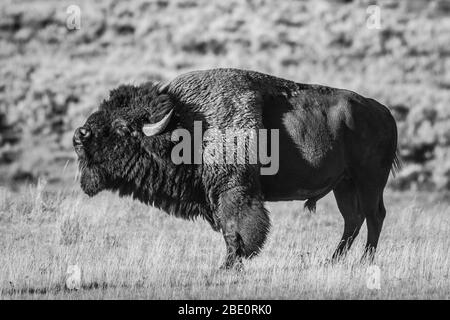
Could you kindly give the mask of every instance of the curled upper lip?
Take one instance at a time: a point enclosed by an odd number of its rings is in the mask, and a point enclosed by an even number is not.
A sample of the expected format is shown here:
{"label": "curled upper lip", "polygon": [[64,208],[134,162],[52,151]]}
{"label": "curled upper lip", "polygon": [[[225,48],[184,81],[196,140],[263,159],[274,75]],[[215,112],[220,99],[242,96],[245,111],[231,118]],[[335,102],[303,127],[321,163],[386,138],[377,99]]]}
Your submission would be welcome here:
{"label": "curled upper lip", "polygon": [[84,147],[81,141],[77,139],[74,138],[73,141],[74,151],[75,149],[76,154],[80,157],[85,155],[85,152]]}

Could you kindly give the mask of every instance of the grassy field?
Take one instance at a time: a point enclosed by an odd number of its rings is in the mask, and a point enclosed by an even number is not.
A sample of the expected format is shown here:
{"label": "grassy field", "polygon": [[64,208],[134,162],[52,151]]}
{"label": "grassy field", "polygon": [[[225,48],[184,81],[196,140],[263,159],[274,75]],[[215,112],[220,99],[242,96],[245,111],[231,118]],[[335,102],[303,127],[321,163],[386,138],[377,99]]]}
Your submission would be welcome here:
{"label": "grassy field", "polygon": [[[252,298],[295,299],[329,298],[334,299],[383,299],[450,298],[450,219],[449,200],[428,194],[387,193],[388,214],[382,235],[376,263],[381,269],[381,290],[369,290],[366,285],[368,266],[359,263],[366,234],[364,227],[346,261],[334,265],[326,264],[339,239],[343,222],[331,194],[321,201],[315,214],[304,213],[301,202],[268,203],[273,225],[268,241],[262,253],[251,261],[247,261],[243,272],[217,270],[224,257],[225,249],[221,235],[212,231],[205,221],[192,222],[180,220],[130,199],[122,199],[107,192],[90,200],[76,186],[56,192],[42,182],[14,192],[0,188],[0,290],[2,299],[100,299],[126,298],[171,299],[248,299]],[[82,270],[82,288],[78,291],[69,291],[64,288],[67,265],[78,264]]]}

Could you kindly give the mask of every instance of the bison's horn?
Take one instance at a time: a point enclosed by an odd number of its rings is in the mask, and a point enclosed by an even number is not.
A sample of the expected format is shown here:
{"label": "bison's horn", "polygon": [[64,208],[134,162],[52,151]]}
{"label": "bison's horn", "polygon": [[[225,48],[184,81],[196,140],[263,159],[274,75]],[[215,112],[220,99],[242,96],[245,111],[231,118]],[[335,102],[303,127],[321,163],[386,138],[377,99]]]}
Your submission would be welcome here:
{"label": "bison's horn", "polygon": [[156,123],[152,124],[144,124],[142,131],[147,136],[151,136],[156,135],[163,131],[165,129],[169,122],[171,118],[173,112],[173,108],[167,115],[165,115],[163,119]]}

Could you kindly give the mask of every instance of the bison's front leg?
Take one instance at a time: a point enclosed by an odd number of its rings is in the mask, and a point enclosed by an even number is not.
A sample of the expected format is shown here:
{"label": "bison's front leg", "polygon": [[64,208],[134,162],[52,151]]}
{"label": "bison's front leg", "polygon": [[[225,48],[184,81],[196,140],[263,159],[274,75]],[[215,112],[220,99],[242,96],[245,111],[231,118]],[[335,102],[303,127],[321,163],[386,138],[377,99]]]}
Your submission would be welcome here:
{"label": "bison's front leg", "polygon": [[242,241],[237,230],[236,220],[231,218],[223,224],[227,225],[223,227],[223,235],[225,240],[226,246],[226,257],[221,269],[230,269],[234,268],[238,270],[241,270],[243,266],[242,262],[243,252],[243,246]]}
{"label": "bison's front leg", "polygon": [[219,210],[218,215],[226,245],[227,251],[226,258],[222,268],[230,269],[231,268],[242,268],[242,258],[250,258],[254,256],[259,252],[263,245],[270,227],[270,221],[267,212],[264,207],[262,197],[251,195],[244,188],[236,187],[221,194],[219,200]]}

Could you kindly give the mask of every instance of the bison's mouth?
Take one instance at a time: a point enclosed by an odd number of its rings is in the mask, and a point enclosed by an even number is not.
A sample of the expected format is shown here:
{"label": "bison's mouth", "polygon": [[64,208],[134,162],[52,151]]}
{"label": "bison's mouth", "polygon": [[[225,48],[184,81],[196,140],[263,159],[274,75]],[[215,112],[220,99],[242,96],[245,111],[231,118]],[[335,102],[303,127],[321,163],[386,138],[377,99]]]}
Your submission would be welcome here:
{"label": "bison's mouth", "polygon": [[[94,165],[89,162],[90,158],[87,151],[85,146],[92,137],[91,129],[87,126],[84,126],[76,129],[73,138],[73,146],[76,153],[78,157],[78,169],[77,178],[80,177],[80,181],[81,187],[84,192],[90,196],[94,196],[105,188],[105,182],[104,175],[98,166]],[[89,149],[89,153],[92,151],[90,147]]]}
{"label": "bison's mouth", "polygon": [[85,149],[82,144],[74,144],[74,148],[75,152],[80,160],[85,158],[86,156],[86,154]]}
{"label": "bison's mouth", "polygon": [[88,127],[84,126],[76,129],[73,138],[73,144],[75,151],[79,158],[80,159],[84,159],[86,154],[85,150],[84,145],[83,143],[87,142],[92,136],[91,129]]}

